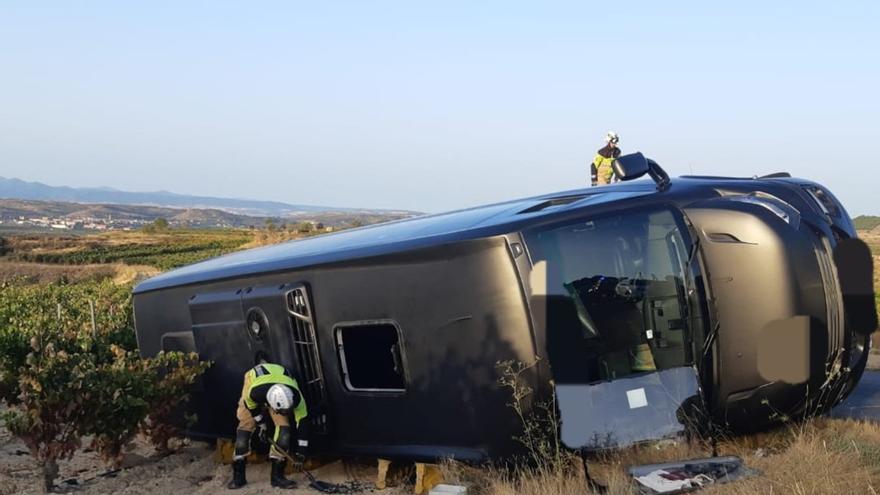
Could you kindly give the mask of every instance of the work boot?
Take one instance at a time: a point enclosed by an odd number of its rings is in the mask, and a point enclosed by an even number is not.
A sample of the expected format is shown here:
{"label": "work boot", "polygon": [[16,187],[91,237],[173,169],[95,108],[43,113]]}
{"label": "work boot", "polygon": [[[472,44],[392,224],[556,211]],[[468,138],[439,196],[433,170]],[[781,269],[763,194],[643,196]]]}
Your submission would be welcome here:
{"label": "work boot", "polygon": [[228,489],[237,489],[242,487],[247,484],[246,477],[246,460],[242,459],[238,460],[234,460],[232,464],[233,474],[232,479],[227,486]]}
{"label": "work boot", "polygon": [[271,476],[271,486],[274,487],[284,489],[294,489],[297,485],[296,481],[287,479],[284,473],[286,461],[284,460],[272,459]]}

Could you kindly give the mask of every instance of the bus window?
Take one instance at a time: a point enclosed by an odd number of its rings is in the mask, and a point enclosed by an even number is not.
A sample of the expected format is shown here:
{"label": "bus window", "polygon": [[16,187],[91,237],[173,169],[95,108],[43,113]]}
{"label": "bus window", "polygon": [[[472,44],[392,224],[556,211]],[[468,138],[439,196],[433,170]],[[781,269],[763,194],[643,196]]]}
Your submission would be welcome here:
{"label": "bus window", "polygon": [[685,268],[690,246],[681,232],[680,216],[668,209],[634,211],[554,225],[526,233],[532,263],[546,262],[546,329],[550,362],[557,382],[589,383],[679,367],[693,363],[688,317],[690,310],[685,291],[687,284]]}

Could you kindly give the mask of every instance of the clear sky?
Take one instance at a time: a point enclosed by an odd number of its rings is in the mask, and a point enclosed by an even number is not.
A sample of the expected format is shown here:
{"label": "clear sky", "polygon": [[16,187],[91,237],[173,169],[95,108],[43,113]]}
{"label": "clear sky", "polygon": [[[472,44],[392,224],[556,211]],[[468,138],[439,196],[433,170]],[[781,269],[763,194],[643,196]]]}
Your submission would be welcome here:
{"label": "clear sky", "polygon": [[755,175],[783,170],[827,184],[853,214],[880,213],[880,2],[741,2],[420,2],[18,1],[0,2],[0,176],[75,186],[106,186],[135,191],[164,190],[192,194],[270,199],[298,203],[437,211],[582,186],[588,179],[588,163],[608,129],[620,133],[623,152],[641,150],[673,174]]}

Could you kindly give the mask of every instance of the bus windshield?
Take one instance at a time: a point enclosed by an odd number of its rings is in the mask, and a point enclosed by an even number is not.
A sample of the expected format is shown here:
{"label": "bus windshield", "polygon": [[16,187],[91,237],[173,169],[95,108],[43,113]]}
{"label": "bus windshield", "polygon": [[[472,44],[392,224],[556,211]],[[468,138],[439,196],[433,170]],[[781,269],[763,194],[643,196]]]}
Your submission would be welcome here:
{"label": "bus windshield", "polygon": [[694,364],[689,291],[693,279],[687,272],[692,249],[680,212],[667,208],[654,208],[629,211],[542,227],[525,234],[534,272],[544,278],[545,307],[547,346],[555,383],[593,383]]}

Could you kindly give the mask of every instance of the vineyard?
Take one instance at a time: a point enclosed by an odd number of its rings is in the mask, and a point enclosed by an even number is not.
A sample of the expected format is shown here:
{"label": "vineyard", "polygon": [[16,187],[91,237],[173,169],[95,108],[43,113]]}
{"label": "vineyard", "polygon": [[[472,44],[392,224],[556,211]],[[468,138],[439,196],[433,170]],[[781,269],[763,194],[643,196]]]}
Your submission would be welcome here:
{"label": "vineyard", "polygon": [[[0,424],[26,447],[30,458],[40,469],[43,491],[58,489],[59,465],[77,456],[98,454],[110,469],[120,468],[127,446],[135,440],[152,446],[159,457],[171,452],[170,441],[192,417],[185,417],[184,408],[191,385],[210,365],[193,354],[165,353],[143,360],[137,351],[131,302],[132,285],[145,276],[249,247],[298,238],[312,233],[277,229],[245,230],[181,230],[164,228],[135,232],[116,232],[94,235],[17,234],[0,237]],[[129,267],[132,276],[119,277]],[[0,469],[0,493],[4,493]]]}
{"label": "vineyard", "polygon": [[120,465],[124,446],[140,433],[163,452],[180,424],[177,406],[186,401],[189,387],[207,367],[209,363],[200,363],[195,355],[168,353],[149,359],[141,359],[137,352],[132,317],[130,287],[103,280],[69,285],[62,283],[47,284],[5,283],[0,291],[0,401],[4,405],[0,420],[11,433],[21,439],[42,471],[45,491],[52,489],[58,472],[58,461],[74,456],[83,444],[99,453],[111,467]]}
{"label": "vineyard", "polygon": [[132,234],[86,236],[79,238],[54,238],[50,236],[30,236],[12,239],[8,244],[5,258],[10,261],[73,265],[120,263],[132,265],[150,265],[162,270],[174,268],[234,251],[253,241],[254,235],[248,231],[240,230],[222,231],[177,231],[161,234],[130,233]]}

